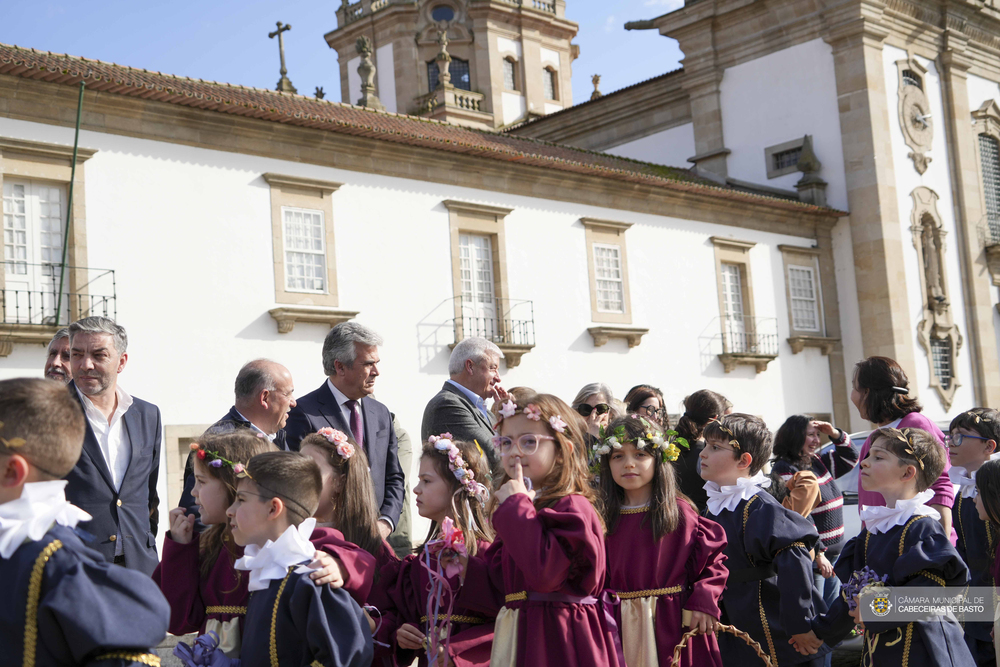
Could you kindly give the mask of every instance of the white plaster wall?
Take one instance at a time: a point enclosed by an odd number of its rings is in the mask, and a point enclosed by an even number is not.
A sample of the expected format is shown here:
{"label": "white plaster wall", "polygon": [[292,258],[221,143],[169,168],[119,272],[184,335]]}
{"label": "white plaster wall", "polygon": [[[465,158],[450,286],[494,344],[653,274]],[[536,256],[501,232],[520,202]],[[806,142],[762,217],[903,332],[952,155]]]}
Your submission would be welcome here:
{"label": "white plaster wall", "polygon": [[[951,415],[975,405],[971,357],[976,352],[969,349],[968,330],[965,309],[964,290],[959,255],[959,239],[954,216],[953,194],[946,134],[940,76],[933,61],[917,58],[928,70],[924,77],[924,89],[930,105],[934,126],[930,164],[923,175],[919,175],[908,155],[911,151],[904,141],[898,113],[898,70],[895,62],[907,59],[906,51],[890,46],[883,46],[883,60],[888,102],[893,165],[895,174],[899,214],[900,234],[905,261],[906,283],[917,378],[911,378],[911,387],[916,387],[926,415],[935,420],[945,420]],[[936,391],[929,387],[930,373],[926,352],[917,340],[917,326],[922,318],[922,296],[920,286],[920,273],[923,267],[912,241],[911,216],[913,209],[912,191],[922,185],[939,194],[937,209],[947,233],[945,267],[947,271],[952,314],[965,342],[956,359],[955,375],[961,385],[956,391],[951,409],[946,411]]]}
{"label": "white plaster wall", "polygon": [[543,47],[540,48],[541,66],[552,65],[557,71],[561,71],[561,66],[560,55],[557,51]]}
{"label": "white plaster wall", "polygon": [[503,124],[507,125],[526,116],[526,103],[524,95],[520,93],[504,91],[501,95],[503,120]]}
{"label": "white plaster wall", "polygon": [[619,156],[658,164],[686,168],[690,166],[686,160],[696,154],[693,124],[687,123],[616,146],[607,148],[604,152]]}
{"label": "white plaster wall", "polygon": [[[378,84],[378,97],[388,111],[395,113],[397,109],[395,78],[395,67],[393,53],[393,45],[391,42],[379,47],[376,51],[376,72]],[[359,94],[360,98],[360,77],[359,80]]]}
{"label": "white plaster wall", "polygon": [[546,115],[549,114],[554,113],[563,109],[563,106],[557,103],[546,102],[544,106],[544,111]]}
{"label": "white plaster wall", "polygon": [[764,149],[811,134],[815,152],[823,166],[819,176],[828,182],[827,197],[831,206],[847,211],[847,195],[832,47],[821,39],[816,39],[725,70],[720,88],[725,146],[731,150],[728,160],[728,173],[733,178],[794,191],[794,184],[802,177],[799,172],[768,180]]}
{"label": "white plaster wall", "polygon": [[361,81],[360,76],[357,70],[361,61],[360,55],[348,61],[348,85],[349,99],[343,101],[350,104],[357,104],[361,97]]}
{"label": "white plaster wall", "polygon": [[[130,360],[120,379],[127,390],[160,406],[165,425],[208,424],[221,417],[232,403],[232,379],[245,361],[263,356],[283,362],[293,374],[298,396],[323,383],[320,354],[327,326],[298,323],[291,334],[280,334],[267,311],[275,306],[269,189],[260,174],[271,172],[344,183],[332,196],[340,307],[360,311],[358,320],[377,329],[385,339],[376,396],[390,407],[412,436],[418,436],[423,407],[446,380],[453,298],[448,213],[441,201],[457,199],[514,209],[506,220],[508,275],[511,298],[534,300],[536,347],[503,377],[505,386],[526,385],[571,399],[581,385],[598,380],[609,383],[620,396],[640,381],[662,387],[672,412],[691,391],[707,387],[730,397],[737,410],[762,415],[775,429],[789,413],[833,411],[827,359],[813,349],[794,356],[787,345],[788,317],[779,244],[811,245],[811,240],[605,208],[491,192],[83,131],[80,144],[99,152],[85,164],[89,264],[116,270],[119,321],[130,331]],[[756,242],[750,254],[757,317],[777,317],[781,355],[759,376],[746,366],[726,375],[718,359],[718,302],[712,234]],[[631,350],[619,339],[596,349],[586,329],[592,327],[583,216],[634,223],[626,235],[634,325],[651,329],[641,345]],[[71,145],[71,129],[0,118],[0,136]],[[45,359],[42,346],[15,346],[14,354],[0,361],[0,377],[39,376]]]}
{"label": "white plaster wall", "polygon": [[520,40],[514,40],[497,36],[497,49],[501,57],[505,57],[512,54],[519,62],[522,58],[522,45]]}

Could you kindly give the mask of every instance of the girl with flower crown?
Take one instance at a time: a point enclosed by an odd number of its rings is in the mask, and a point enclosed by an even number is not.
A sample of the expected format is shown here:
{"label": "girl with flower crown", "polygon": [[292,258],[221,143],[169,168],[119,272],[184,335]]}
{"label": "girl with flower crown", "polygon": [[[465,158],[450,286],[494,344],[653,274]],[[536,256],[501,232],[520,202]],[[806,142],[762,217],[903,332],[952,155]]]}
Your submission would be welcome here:
{"label": "girl with flower crown", "polygon": [[[467,582],[458,600],[472,608],[499,610],[490,664],[494,667],[533,666],[617,667],[622,664],[617,637],[604,607],[610,600],[602,595],[605,572],[604,525],[594,505],[596,498],[580,449],[586,436],[570,413],[572,408],[555,396],[542,394],[507,402],[503,407],[494,446],[502,457],[503,475],[493,501],[496,507],[491,520],[498,537],[485,553],[469,560]],[[480,587],[488,581],[490,588]]]}
{"label": "girl with flower crown", "polygon": [[611,422],[597,442],[595,454],[600,470],[600,489],[607,532],[606,546],[608,574],[607,586],[620,597],[621,633],[627,667],[670,667],[674,648],[688,629],[697,628],[702,632],[688,642],[680,664],[722,667],[718,644],[713,630],[720,617],[719,601],[728,578],[724,552],[728,542],[724,529],[714,521],[700,516],[694,506],[678,489],[672,466],[685,442],[674,441],[675,431],[668,432],[637,414]]}
{"label": "girl with flower crown", "polygon": [[[243,556],[243,548],[234,543],[226,511],[236,498],[237,476],[242,473],[242,463],[258,454],[276,450],[266,438],[256,437],[248,428],[234,433],[201,436],[192,445],[195,481],[193,495],[200,509],[201,520],[208,527],[201,533],[194,533],[194,516],[187,516],[184,507],[170,511],[171,530],[165,536],[162,558],[152,576],[171,606],[170,633],[176,635],[214,631],[219,637],[219,648],[230,657],[239,657],[244,618],[249,597],[247,578],[234,568],[235,561]],[[317,550],[316,571],[310,575],[319,584],[327,583],[343,587],[361,603],[369,590],[374,569],[374,559],[359,548],[345,541],[337,530],[318,528],[310,538]]]}
{"label": "girl with flower crown", "polygon": [[[451,434],[432,436],[422,449],[418,481],[414,489],[418,513],[432,522],[426,542],[403,561],[384,566],[372,600],[382,613],[382,623],[375,635],[375,640],[389,645],[398,665],[410,665],[418,655],[421,667],[428,665],[428,648],[439,653],[435,665],[465,667],[489,665],[494,615],[469,609],[459,602],[455,593],[470,582],[467,577],[463,582],[463,560],[487,549],[493,536],[485,510],[489,490],[479,481],[488,479],[489,463],[477,444],[451,440]],[[441,595],[433,601],[434,611],[428,612],[429,591]],[[376,651],[376,665],[381,655]]]}

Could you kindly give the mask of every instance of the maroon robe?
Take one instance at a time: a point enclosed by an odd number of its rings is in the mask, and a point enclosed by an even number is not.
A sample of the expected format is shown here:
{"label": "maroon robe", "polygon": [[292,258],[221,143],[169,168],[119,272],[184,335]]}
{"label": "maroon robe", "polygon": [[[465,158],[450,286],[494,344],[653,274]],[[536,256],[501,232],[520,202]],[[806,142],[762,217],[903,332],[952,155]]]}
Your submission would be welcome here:
{"label": "maroon robe", "polygon": [[[601,605],[564,601],[552,601],[552,597],[601,597],[605,575],[605,549],[602,523],[592,504],[581,495],[568,495],[558,500],[553,507],[537,510],[526,494],[515,494],[503,502],[491,518],[498,537],[486,552],[470,559],[466,581],[456,601],[464,607],[484,613],[496,613],[500,606],[519,609],[517,645],[517,664],[527,667],[619,667],[614,640]],[[530,599],[537,594],[547,595],[548,600]]]}
{"label": "maroon robe", "polygon": [[[153,574],[153,578],[170,604],[171,610],[169,633],[179,635],[195,632],[203,633],[208,619],[224,622],[238,617],[241,631],[249,597],[248,587],[249,573],[236,571],[232,564],[243,555],[243,548],[230,542],[222,550],[207,578],[203,579],[200,574],[199,545],[200,535],[187,544],[181,544],[172,540],[169,532],[165,535],[162,559]],[[360,604],[364,604],[371,588],[375,567],[375,559],[359,547],[345,540],[340,532],[331,528],[316,528],[310,538],[317,550],[323,551],[339,559],[346,582],[343,588]]]}
{"label": "maroon robe", "polygon": [[[431,582],[421,552],[387,564],[380,570],[380,579],[371,596],[383,599],[382,623],[374,637],[375,641],[389,644],[397,665],[410,665],[417,656],[421,667],[426,667],[428,663],[425,652],[400,648],[396,642],[396,631],[404,624],[409,623],[426,633],[429,623],[427,619],[427,599]],[[448,654],[455,667],[485,667],[489,665],[493,633],[494,615],[462,607],[457,598],[452,613],[451,631]],[[477,544],[477,553],[484,553],[491,544],[481,540]],[[448,579],[453,591],[461,587],[457,575]],[[437,568],[437,556],[431,555],[431,568]],[[449,594],[446,590],[442,612],[446,609]],[[386,655],[389,651],[379,651],[377,646],[376,658]]]}
{"label": "maroon robe", "polygon": [[[703,612],[718,620],[721,614],[718,602],[724,590],[728,576],[724,552],[728,541],[724,529],[714,521],[700,516],[687,501],[678,500],[681,518],[676,530],[655,542],[646,510],[621,515],[615,532],[606,537],[608,588],[623,594],[681,587],[681,592],[657,596],[655,612],[656,645],[658,662],[662,667],[671,667],[674,649],[689,628],[682,627],[682,610]],[[679,663],[685,667],[723,666],[716,635],[697,635],[689,640]]]}

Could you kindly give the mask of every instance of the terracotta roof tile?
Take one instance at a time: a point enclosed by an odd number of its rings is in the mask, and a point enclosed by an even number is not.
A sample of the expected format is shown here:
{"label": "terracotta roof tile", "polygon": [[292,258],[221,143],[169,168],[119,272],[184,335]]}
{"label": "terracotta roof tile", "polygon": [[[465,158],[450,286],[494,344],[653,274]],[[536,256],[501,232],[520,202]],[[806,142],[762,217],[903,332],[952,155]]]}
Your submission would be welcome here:
{"label": "terracotta roof tile", "polygon": [[350,105],[272,91],[176,76],[78,57],[0,44],[0,74],[75,86],[83,79],[88,89],[224,113],[491,159],[519,163],[681,191],[695,192],[732,200],[766,202],[775,208],[807,213],[843,215],[831,209],[735,190],[698,177],[687,170],[641,162],[531,139],[460,127],[437,121],[367,109]]}

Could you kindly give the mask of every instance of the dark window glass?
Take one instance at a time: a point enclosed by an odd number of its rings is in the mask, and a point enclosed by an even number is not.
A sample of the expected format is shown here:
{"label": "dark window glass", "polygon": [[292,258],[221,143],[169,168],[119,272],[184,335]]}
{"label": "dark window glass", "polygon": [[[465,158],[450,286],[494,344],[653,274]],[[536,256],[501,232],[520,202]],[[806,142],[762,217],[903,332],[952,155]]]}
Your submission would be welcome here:
{"label": "dark window glass", "polygon": [[450,6],[444,5],[440,5],[433,8],[431,16],[434,21],[450,21],[454,19],[454,11]]}
{"label": "dark window glass", "polygon": [[[458,58],[453,58],[449,70],[451,77],[451,84],[457,88],[469,91],[471,91],[471,84],[469,62]],[[436,89],[439,81],[439,68],[436,61],[432,61],[427,64],[427,69],[429,86],[429,90],[432,91]]]}

